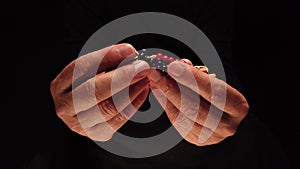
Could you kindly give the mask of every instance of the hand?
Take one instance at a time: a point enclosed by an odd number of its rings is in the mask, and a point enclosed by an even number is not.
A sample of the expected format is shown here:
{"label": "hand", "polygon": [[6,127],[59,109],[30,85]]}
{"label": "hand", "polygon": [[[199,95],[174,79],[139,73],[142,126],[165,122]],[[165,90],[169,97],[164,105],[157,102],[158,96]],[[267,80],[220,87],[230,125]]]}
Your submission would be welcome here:
{"label": "hand", "polygon": [[[108,141],[118,129],[127,122],[128,119],[133,115],[146,99],[149,91],[149,82],[147,75],[149,72],[149,65],[143,61],[136,61],[113,70],[112,69],[120,64],[125,59],[129,59],[135,57],[135,50],[130,44],[118,44],[82,56],[72,62],[65,67],[51,83],[50,89],[55,105],[56,112],[59,118],[61,118],[68,127],[73,131],[97,141]],[[102,59],[101,65],[99,64]]]}
{"label": "hand", "polygon": [[[176,61],[169,64],[168,71],[169,77],[162,75],[158,70],[152,69],[149,75],[150,83],[150,87],[154,95],[165,110],[170,121],[183,138],[189,142],[198,146],[202,146],[219,143],[226,138],[233,135],[236,131],[240,122],[244,118],[248,111],[249,106],[243,95],[223,81],[198,70],[191,65]],[[206,120],[209,115],[209,119],[207,122]]]}

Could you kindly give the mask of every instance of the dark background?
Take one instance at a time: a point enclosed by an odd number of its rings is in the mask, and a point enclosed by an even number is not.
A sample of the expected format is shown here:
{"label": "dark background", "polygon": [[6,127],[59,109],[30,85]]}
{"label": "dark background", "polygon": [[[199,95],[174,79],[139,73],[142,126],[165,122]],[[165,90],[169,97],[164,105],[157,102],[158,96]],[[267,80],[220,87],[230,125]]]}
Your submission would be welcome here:
{"label": "dark background", "polygon": [[[2,41],[6,43],[3,54],[2,66],[8,66],[9,70],[1,68],[4,81],[3,93],[8,94],[2,103],[4,108],[3,129],[2,138],[3,148],[0,168],[25,168],[33,158],[36,152],[43,151],[43,138],[53,137],[53,142],[61,142],[53,136],[66,134],[71,137],[76,135],[68,130],[56,116],[54,112],[44,112],[44,110],[52,110],[53,106],[49,91],[49,84],[58,72],[48,72],[52,69],[57,70],[61,69],[72,60],[67,58],[63,62],[55,63],[51,58],[64,50],[64,44],[62,38],[64,34],[63,25],[63,2],[49,2],[24,2],[15,7],[16,4],[10,4],[12,10],[0,12],[3,25],[1,29]],[[290,96],[297,96],[299,83],[295,78],[289,78],[294,68],[287,65],[291,63],[290,56],[297,56],[292,52],[293,48],[291,41],[295,35],[291,32],[297,28],[290,24],[298,16],[296,4],[286,1],[276,4],[275,2],[235,1],[234,16],[234,41],[233,52],[237,65],[239,77],[245,90],[244,94],[249,101],[251,112],[266,124],[282,147],[287,159],[293,168],[299,167],[294,153],[298,154],[300,133],[297,126],[299,114],[297,103],[298,99]],[[55,144],[50,144],[49,149]],[[246,57],[236,57],[241,55]]]}

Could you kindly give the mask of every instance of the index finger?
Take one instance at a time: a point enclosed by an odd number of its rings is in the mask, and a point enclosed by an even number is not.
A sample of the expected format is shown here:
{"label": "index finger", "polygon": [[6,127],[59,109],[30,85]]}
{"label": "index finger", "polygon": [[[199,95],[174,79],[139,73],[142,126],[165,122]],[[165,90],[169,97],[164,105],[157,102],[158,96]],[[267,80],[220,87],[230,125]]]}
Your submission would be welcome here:
{"label": "index finger", "polygon": [[56,78],[54,81],[56,81],[56,86],[57,90],[63,92],[68,89],[72,86],[72,82],[81,82],[86,80],[94,76],[99,72],[102,72],[109,68],[117,66],[119,64],[126,58],[135,57],[135,49],[131,44],[123,44],[113,45],[84,55],[73,61],[64,68]]}
{"label": "index finger", "polygon": [[194,67],[187,64],[175,61],[171,63],[168,67],[168,74],[174,79],[181,84],[188,87],[216,106],[218,108],[224,111],[233,116],[239,117],[243,116],[247,113],[248,109],[248,105],[246,100],[242,94],[232,87],[223,81],[214,77],[211,77],[207,74],[194,68]]}

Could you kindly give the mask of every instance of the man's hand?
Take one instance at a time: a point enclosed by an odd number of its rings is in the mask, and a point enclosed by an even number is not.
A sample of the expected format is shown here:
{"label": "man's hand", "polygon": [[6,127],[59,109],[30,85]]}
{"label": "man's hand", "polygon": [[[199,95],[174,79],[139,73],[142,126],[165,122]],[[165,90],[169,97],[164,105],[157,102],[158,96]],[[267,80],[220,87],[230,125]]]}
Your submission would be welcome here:
{"label": "man's hand", "polygon": [[[57,116],[61,118],[70,129],[82,135],[98,141],[104,141],[109,140],[118,129],[127,122],[127,121],[136,111],[140,107],[147,97],[149,90],[149,82],[147,75],[149,72],[149,65],[143,61],[136,61],[113,70],[112,69],[120,64],[124,59],[133,58],[135,55],[135,50],[130,44],[118,44],[85,55],[75,60],[66,66],[51,83],[50,89],[55,105]],[[113,98],[129,98],[130,99],[116,99],[120,101],[116,103]],[[76,102],[76,108],[73,96],[78,96]],[[100,60],[102,60],[100,65],[98,65]],[[74,81],[76,85],[72,87]],[[94,71],[95,66],[98,70]]]}
{"label": "man's hand", "polygon": [[[238,125],[248,112],[248,104],[243,95],[223,81],[198,70],[191,65],[176,61],[169,64],[168,71],[169,77],[162,75],[158,70],[152,69],[149,75],[150,83],[150,87],[157,99],[164,108],[170,121],[180,134],[189,142],[196,145],[201,146],[219,143],[226,138],[232,135],[236,132]],[[214,112],[221,112],[221,117],[220,121],[216,121],[216,128],[211,129],[209,124],[205,123],[205,122],[210,110],[212,114],[210,118],[214,119]],[[203,138],[206,135],[211,135],[208,139]],[[202,136],[200,138],[200,132]]]}

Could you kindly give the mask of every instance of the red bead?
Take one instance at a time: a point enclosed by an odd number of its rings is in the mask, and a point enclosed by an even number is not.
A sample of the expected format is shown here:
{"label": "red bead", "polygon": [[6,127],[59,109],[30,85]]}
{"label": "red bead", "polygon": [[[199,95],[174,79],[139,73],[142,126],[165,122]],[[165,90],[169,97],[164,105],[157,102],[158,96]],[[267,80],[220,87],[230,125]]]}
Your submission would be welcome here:
{"label": "red bead", "polygon": [[168,62],[169,61],[169,57],[166,55],[164,55],[162,59],[163,61]]}
{"label": "red bead", "polygon": [[175,61],[175,59],[171,57],[169,57],[169,61],[170,63],[174,61]]}
{"label": "red bead", "polygon": [[156,58],[163,58],[163,55],[161,53],[157,53]]}

